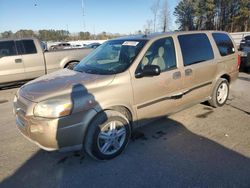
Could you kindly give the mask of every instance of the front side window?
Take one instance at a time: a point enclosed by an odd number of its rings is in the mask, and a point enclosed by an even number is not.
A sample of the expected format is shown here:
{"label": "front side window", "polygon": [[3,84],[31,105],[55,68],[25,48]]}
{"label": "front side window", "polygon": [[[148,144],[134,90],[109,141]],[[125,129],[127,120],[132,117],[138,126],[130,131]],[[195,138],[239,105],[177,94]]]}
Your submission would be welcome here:
{"label": "front side window", "polygon": [[97,48],[80,62],[74,69],[75,71],[84,72],[92,74],[116,74],[125,71],[133,62],[145,44],[146,44],[147,40],[122,40],[116,39],[118,40],[114,40],[108,41],[103,44]]}
{"label": "front side window", "polygon": [[234,46],[231,40],[227,34],[221,33],[213,33],[212,35],[214,39],[219,50],[221,56],[224,56],[232,54],[235,52]]}
{"label": "front side window", "polygon": [[144,66],[147,65],[157,65],[160,67],[161,71],[162,72],[163,72],[170,69],[176,68],[176,59],[174,43],[172,38],[171,37],[167,37],[167,38],[160,39],[154,42],[147,51],[144,56],[142,60],[137,69],[137,71],[139,71],[143,70]]}
{"label": "front side window", "polygon": [[179,41],[182,53],[183,60],[184,66],[187,66],[193,64],[202,62],[213,59],[214,58],[214,54],[209,40],[206,34],[202,33],[197,33],[199,34],[193,34],[179,35],[178,37],[178,41]]}
{"label": "front side window", "polygon": [[17,55],[16,47],[14,41],[3,41],[1,42],[0,43],[0,57],[8,56]]}

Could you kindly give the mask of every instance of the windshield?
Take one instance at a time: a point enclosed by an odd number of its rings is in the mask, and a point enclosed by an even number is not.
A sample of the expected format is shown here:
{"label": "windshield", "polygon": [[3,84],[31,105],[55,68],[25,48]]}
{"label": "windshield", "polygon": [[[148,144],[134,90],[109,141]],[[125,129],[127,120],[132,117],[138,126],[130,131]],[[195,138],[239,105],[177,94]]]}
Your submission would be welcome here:
{"label": "windshield", "polygon": [[246,39],[244,40],[250,40],[250,35],[248,36],[243,37]]}
{"label": "windshield", "polygon": [[91,53],[78,64],[74,69],[76,71],[80,72],[84,72],[92,74],[116,74],[125,71],[132,63],[141,50],[145,44],[147,40],[112,40],[104,43]]}

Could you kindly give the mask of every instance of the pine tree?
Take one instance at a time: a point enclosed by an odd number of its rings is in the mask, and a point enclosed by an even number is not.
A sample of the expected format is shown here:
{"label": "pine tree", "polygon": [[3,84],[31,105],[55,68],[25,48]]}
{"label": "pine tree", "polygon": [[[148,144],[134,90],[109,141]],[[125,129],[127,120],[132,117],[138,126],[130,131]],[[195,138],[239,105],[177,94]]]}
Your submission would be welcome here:
{"label": "pine tree", "polygon": [[186,30],[186,31],[190,30],[194,30],[194,20],[195,16],[194,3],[192,0],[183,0],[179,2],[179,3],[175,8],[174,15],[177,17],[176,22],[177,23],[180,25],[179,28],[181,30]]}

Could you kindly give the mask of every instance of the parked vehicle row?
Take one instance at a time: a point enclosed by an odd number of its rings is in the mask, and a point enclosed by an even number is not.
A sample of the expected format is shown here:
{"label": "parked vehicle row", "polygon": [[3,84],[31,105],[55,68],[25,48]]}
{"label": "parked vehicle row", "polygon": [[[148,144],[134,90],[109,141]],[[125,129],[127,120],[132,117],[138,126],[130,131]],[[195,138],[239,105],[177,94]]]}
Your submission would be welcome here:
{"label": "parked vehicle row", "polygon": [[50,51],[53,50],[58,50],[71,49],[72,48],[70,44],[65,42],[63,42],[55,45],[51,45],[49,49]]}
{"label": "parked vehicle row", "polygon": [[26,80],[30,80],[38,77],[52,72],[59,69],[68,68],[72,68],[76,64],[92,50],[90,49],[73,49],[65,51],[58,51],[48,52],[44,50],[41,43],[38,39],[34,38],[27,38],[29,39],[12,40],[8,39],[0,41],[0,86],[8,85],[17,82]]}
{"label": "parked vehicle row", "polygon": [[244,36],[240,43],[239,50],[244,50],[244,48],[250,48],[250,35],[246,36]]}
{"label": "parked vehicle row", "polygon": [[51,45],[48,50],[50,51],[55,50],[63,50],[77,48],[94,49],[101,45],[101,44],[96,42],[92,43],[85,45],[87,44],[81,44],[83,45],[77,44],[71,45],[71,44],[66,42],[62,42],[54,45]]}
{"label": "parked vehicle row", "polygon": [[240,43],[239,49],[241,52],[241,60],[242,58],[241,70],[245,72],[249,72],[250,74],[250,35],[246,35],[248,36],[244,36]]}
{"label": "parked vehicle row", "polygon": [[228,34],[224,32],[212,31],[198,31],[196,32],[177,32],[153,35],[133,36],[109,40],[91,53],[72,70],[65,69],[41,77],[26,84],[19,89],[14,100],[14,109],[17,125],[22,134],[37,145],[46,150],[72,150],[83,149],[95,159],[104,160],[112,159],[120,154],[128,144],[132,129],[155,119],[207,100],[212,106],[217,107],[224,105],[228,97],[230,85],[237,78],[240,61],[236,46]]}

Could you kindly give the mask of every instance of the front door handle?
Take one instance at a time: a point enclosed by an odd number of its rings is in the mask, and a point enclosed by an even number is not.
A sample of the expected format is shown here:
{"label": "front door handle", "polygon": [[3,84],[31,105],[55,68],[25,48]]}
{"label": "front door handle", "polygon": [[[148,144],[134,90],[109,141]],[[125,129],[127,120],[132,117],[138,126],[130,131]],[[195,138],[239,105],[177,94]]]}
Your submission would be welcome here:
{"label": "front door handle", "polygon": [[180,79],[181,77],[181,72],[179,71],[175,72],[173,74],[173,79]]}
{"label": "front door handle", "polygon": [[21,63],[22,61],[22,59],[15,59],[15,63]]}
{"label": "front door handle", "polygon": [[192,69],[186,69],[185,72],[185,76],[189,76],[192,75]]}

